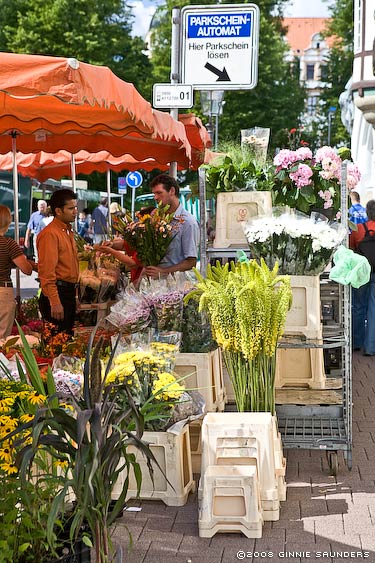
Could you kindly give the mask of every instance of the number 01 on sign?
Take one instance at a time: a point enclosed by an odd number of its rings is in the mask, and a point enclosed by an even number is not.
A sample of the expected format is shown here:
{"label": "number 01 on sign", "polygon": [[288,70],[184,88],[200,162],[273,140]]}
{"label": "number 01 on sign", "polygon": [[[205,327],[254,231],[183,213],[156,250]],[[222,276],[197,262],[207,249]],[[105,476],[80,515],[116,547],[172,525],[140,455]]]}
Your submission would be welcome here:
{"label": "number 01 on sign", "polygon": [[186,84],[192,84],[195,89],[218,89],[222,90],[233,89],[253,89],[257,83],[259,33],[259,7],[254,4],[224,4],[216,6],[187,6],[182,9],[182,82]]}

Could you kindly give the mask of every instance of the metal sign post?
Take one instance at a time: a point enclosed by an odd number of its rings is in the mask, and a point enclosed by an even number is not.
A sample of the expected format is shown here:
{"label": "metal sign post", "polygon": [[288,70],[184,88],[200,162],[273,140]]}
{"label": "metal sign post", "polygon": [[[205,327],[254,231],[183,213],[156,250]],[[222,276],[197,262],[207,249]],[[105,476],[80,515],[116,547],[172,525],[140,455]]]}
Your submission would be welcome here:
{"label": "metal sign post", "polygon": [[142,184],[143,180],[141,173],[137,171],[132,171],[134,172],[129,172],[126,177],[126,184],[132,189],[131,208],[131,215],[134,220],[135,212],[135,192],[138,187]]}
{"label": "metal sign post", "polygon": [[182,9],[182,70],[181,83],[192,84],[195,89],[202,89],[211,90],[215,89],[224,90],[232,89],[236,90],[251,89],[255,87],[257,83],[259,24],[260,15],[258,6],[254,4],[228,4],[215,6],[187,6]]}

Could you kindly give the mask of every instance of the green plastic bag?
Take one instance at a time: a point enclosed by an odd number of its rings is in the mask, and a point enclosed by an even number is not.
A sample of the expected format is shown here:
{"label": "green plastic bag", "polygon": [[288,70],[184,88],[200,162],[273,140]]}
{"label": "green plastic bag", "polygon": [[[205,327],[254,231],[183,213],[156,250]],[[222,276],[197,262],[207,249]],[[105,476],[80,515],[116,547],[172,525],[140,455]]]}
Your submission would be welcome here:
{"label": "green plastic bag", "polygon": [[330,272],[329,277],[332,280],[344,285],[351,284],[353,288],[358,288],[369,282],[371,274],[371,266],[366,258],[341,245],[337,249],[333,256],[334,265]]}

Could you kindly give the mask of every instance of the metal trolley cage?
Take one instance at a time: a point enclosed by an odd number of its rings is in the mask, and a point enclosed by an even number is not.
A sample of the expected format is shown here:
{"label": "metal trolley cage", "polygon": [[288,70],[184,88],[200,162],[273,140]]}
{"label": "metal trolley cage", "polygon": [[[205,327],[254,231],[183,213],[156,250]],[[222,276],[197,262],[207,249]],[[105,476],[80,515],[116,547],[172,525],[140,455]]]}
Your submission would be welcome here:
{"label": "metal trolley cage", "polygon": [[[319,347],[325,349],[340,348],[341,352],[340,368],[337,373],[342,379],[342,404],[317,404],[305,405],[285,404],[276,406],[278,424],[284,448],[325,450],[330,471],[333,475],[337,475],[338,467],[338,452],[342,450],[348,469],[352,469],[352,358],[351,335],[351,286],[342,286],[329,281],[327,277],[321,275],[321,286],[332,290],[336,297],[336,322],[332,325],[324,326],[323,333],[323,340],[319,341],[306,340],[293,338],[281,341],[279,346],[285,348],[295,348],[302,347],[306,348]],[[200,224],[201,243],[200,252],[201,272],[206,272],[207,264],[218,259],[222,262],[236,259],[237,248],[208,248],[207,244],[206,223],[206,203],[205,172],[201,168],[199,174]],[[342,169],[341,194],[341,216],[346,219],[348,211],[347,207],[346,174],[347,163],[344,161]],[[243,251],[249,254],[249,248],[242,248]]]}

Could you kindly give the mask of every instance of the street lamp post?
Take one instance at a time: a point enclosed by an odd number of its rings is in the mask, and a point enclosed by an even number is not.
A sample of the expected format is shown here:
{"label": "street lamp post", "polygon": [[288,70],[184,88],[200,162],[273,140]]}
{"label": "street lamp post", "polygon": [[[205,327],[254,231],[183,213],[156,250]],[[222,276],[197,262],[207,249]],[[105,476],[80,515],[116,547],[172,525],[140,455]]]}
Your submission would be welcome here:
{"label": "street lamp post", "polygon": [[[218,143],[218,120],[219,116],[222,112],[224,101],[224,90],[202,90],[200,94],[202,113],[208,116],[209,120],[207,127],[210,135],[213,142],[214,148],[216,151]],[[215,127],[213,124],[212,118],[215,117]]]}
{"label": "street lamp post", "polygon": [[328,146],[330,146],[331,138],[331,128],[332,118],[337,109],[336,106],[331,106],[328,111],[328,129],[327,142]]}

